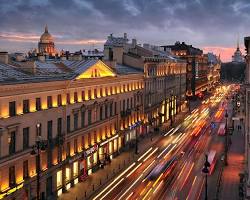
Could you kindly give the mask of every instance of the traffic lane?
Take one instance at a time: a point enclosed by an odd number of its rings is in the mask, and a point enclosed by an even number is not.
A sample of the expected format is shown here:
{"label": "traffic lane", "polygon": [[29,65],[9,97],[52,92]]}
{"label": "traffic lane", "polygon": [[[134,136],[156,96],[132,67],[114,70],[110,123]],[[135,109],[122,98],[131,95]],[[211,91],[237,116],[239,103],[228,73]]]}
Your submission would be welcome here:
{"label": "traffic lane", "polygon": [[[127,189],[128,187],[130,190],[136,187],[136,184],[133,185],[133,188],[130,187],[133,181],[137,179],[141,174],[141,172],[147,168],[151,163],[154,159],[156,159],[160,152],[161,151],[163,150],[163,145],[166,140],[168,141],[168,144],[172,144],[170,143],[177,138],[178,138],[181,133],[179,133],[175,135],[167,138],[162,141],[161,141],[153,148],[158,148],[156,152],[152,155],[150,155],[154,157],[150,157],[150,160],[146,162],[143,162],[143,164],[138,163],[133,167],[138,167],[136,166],[141,165],[129,176],[132,177],[132,180],[129,179],[129,177],[123,177],[122,181],[117,185],[114,186],[117,186],[110,191],[108,195],[107,193],[103,199],[114,199],[118,198],[119,195],[116,195],[121,191],[124,193]],[[148,169],[149,171],[152,167]],[[143,176],[145,175],[147,174],[143,174]]]}

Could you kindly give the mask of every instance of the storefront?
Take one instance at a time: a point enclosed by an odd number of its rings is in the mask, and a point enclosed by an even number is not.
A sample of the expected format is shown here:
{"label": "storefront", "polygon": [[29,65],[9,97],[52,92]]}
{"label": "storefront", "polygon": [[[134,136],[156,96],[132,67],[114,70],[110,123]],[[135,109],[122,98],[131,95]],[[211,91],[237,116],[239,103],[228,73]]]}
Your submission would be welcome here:
{"label": "storefront", "polygon": [[97,164],[98,160],[98,146],[96,143],[95,145],[91,147],[84,152],[84,157],[86,161],[86,167],[87,173],[88,175],[92,174],[93,170],[95,171],[96,169],[96,165],[98,168]]}
{"label": "storefront", "polygon": [[111,159],[118,154],[118,152],[121,147],[121,139],[118,135],[118,134],[108,139],[100,144],[99,147],[98,154],[99,152],[99,158],[102,163],[105,163],[106,160],[110,158]]}

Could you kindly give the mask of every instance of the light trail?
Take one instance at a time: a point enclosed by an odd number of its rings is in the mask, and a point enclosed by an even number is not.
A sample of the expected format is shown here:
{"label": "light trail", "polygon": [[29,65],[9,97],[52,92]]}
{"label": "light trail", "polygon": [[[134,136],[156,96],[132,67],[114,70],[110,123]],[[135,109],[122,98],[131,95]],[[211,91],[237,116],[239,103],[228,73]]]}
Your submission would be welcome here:
{"label": "light trail", "polygon": [[155,186],[159,181],[163,175],[163,173],[161,173],[161,174],[154,183],[153,186],[154,188]]}
{"label": "light trail", "polygon": [[125,199],[127,200],[135,193],[133,192],[129,193],[131,194]]}
{"label": "light trail", "polygon": [[140,161],[146,154],[150,152],[153,148],[152,147],[150,148],[141,156],[140,157],[137,161]]}
{"label": "light trail", "polygon": [[174,145],[171,149],[164,157],[164,159],[172,152],[177,145],[178,144],[174,144]]}
{"label": "light trail", "polygon": [[140,164],[131,171],[126,177],[127,178],[137,170],[142,164],[141,162]]}
{"label": "light trail", "polygon": [[128,191],[136,184],[143,175],[142,173],[133,183],[120,197],[118,200],[121,200]]}
{"label": "light trail", "polygon": [[151,191],[152,189],[151,187],[150,189],[146,194],[142,200],[145,200]]}
{"label": "light trail", "polygon": [[[99,197],[107,190],[121,177],[135,165],[135,162],[131,165],[125,170],[116,178],[102,191],[95,197],[94,196],[93,200],[99,199],[97,198]],[[108,194],[110,192],[109,190]]]}
{"label": "light trail", "polygon": [[151,162],[149,166],[142,172],[145,173],[155,161],[154,159],[153,162]]}
{"label": "light trail", "polygon": [[147,159],[148,160],[149,157],[155,153],[158,149],[158,147],[148,155],[143,161],[144,163]]}
{"label": "light trail", "polygon": [[189,199],[192,193],[191,191],[192,191],[193,186],[195,183],[197,179],[197,176],[195,176],[195,177],[192,184],[191,188],[188,195],[186,199],[187,200]]}
{"label": "light trail", "polygon": [[181,125],[182,124],[179,124],[170,135],[171,136],[174,134],[180,129]]}
{"label": "light trail", "polygon": [[159,189],[163,182],[163,179],[158,185],[154,191],[153,194]]}
{"label": "light trail", "polygon": [[157,157],[157,158],[161,157],[162,154],[167,150],[168,150],[168,149],[171,145],[170,143]]}
{"label": "light trail", "polygon": [[115,190],[115,186],[116,187],[125,179],[123,178],[113,186],[109,191],[110,192],[108,192],[101,198],[99,199],[101,200],[105,198],[114,188]]}
{"label": "light trail", "polygon": [[168,136],[168,134],[170,134],[174,129],[175,128],[171,128],[164,136]]}
{"label": "light trail", "polygon": [[194,163],[192,163],[192,164],[189,171],[188,172],[188,173],[181,187],[180,188],[180,192],[184,186],[185,185],[188,178],[194,166]]}

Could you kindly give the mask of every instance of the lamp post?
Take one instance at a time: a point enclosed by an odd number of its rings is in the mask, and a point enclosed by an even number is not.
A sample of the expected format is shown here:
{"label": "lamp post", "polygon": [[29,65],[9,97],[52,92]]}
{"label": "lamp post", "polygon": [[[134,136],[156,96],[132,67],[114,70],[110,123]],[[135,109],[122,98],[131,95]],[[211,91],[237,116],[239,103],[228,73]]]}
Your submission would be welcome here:
{"label": "lamp post", "polygon": [[205,161],[204,166],[202,170],[202,171],[205,175],[205,200],[209,199],[208,198],[208,188],[207,177],[208,172],[209,174],[209,169],[208,168],[210,167],[210,163],[208,161],[208,156],[206,153],[205,157]]}
{"label": "lamp post", "polygon": [[224,163],[226,167],[228,164],[227,158],[228,148],[228,135],[227,126],[228,126],[227,122],[228,114],[226,109],[225,117],[226,121],[225,130],[225,154]]}
{"label": "lamp post", "polygon": [[40,135],[40,124],[37,124],[36,127],[37,131],[37,135],[38,135],[36,140],[36,144],[34,145],[30,154],[33,156],[36,156],[36,163],[37,179],[37,193],[36,197],[37,195],[37,200],[40,200],[40,171],[41,173],[40,164],[40,153],[45,151],[45,144]]}

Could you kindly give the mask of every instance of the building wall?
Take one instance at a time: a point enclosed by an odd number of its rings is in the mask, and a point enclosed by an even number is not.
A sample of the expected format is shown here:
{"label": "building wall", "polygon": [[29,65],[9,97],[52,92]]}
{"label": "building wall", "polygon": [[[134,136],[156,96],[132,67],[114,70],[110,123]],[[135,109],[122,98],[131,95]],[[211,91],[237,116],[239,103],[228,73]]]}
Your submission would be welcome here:
{"label": "building wall", "polygon": [[[80,175],[80,164],[87,165],[87,158],[84,158],[84,152],[91,151],[98,145],[100,150],[103,142],[108,141],[105,148],[108,149],[107,154],[111,157],[117,153],[122,146],[123,135],[118,135],[119,131],[130,127],[138,121],[143,119],[141,104],[141,99],[137,98],[144,87],[142,75],[131,75],[91,79],[82,79],[71,81],[65,81],[9,85],[1,85],[0,88],[0,189],[0,197],[12,198],[12,196],[19,198],[26,195],[30,198],[35,195],[36,165],[35,157],[30,155],[32,148],[37,138],[38,129],[36,124],[40,124],[41,130],[41,136],[47,145],[45,152],[41,154],[41,168],[42,172],[41,191],[46,193],[46,184],[47,178],[52,177],[52,191],[56,194],[69,187],[77,181]],[[9,174],[11,166],[15,166],[15,184],[9,186]],[[23,139],[23,130],[29,126],[28,147],[24,148]],[[16,108],[16,116],[10,116],[9,107],[9,102],[15,102]],[[15,150],[11,155],[9,149],[13,140],[10,135],[15,131]],[[23,164],[28,159],[28,178],[23,178]],[[29,100],[29,112],[23,114],[24,100]],[[41,98],[41,111],[36,111],[36,98]],[[52,120],[52,132],[51,139],[48,133],[48,121]],[[62,118],[62,132],[58,134],[58,118]],[[131,109],[130,115],[121,117],[121,111]],[[52,106],[48,109],[47,99],[50,95],[52,99]],[[70,116],[70,127],[67,131],[67,116]],[[60,106],[58,102],[58,95],[61,95],[62,105]],[[56,185],[60,177],[63,181],[61,186]],[[85,166],[87,174],[91,173],[92,169]],[[95,156],[91,168],[96,164],[96,155],[94,151]],[[128,98],[130,103],[123,106],[123,101],[127,102]],[[84,116],[84,125],[82,122],[82,116]],[[61,176],[56,173],[62,171]],[[14,192],[17,186],[19,191]],[[88,113],[90,113],[90,119],[88,119]],[[51,163],[47,160],[51,157]],[[102,108],[102,119],[100,113]],[[104,113],[107,108],[107,114]],[[78,120],[73,118],[77,116]],[[134,108],[139,105],[138,109]],[[70,175],[69,180],[66,178]],[[7,191],[9,195],[6,196]]]}

